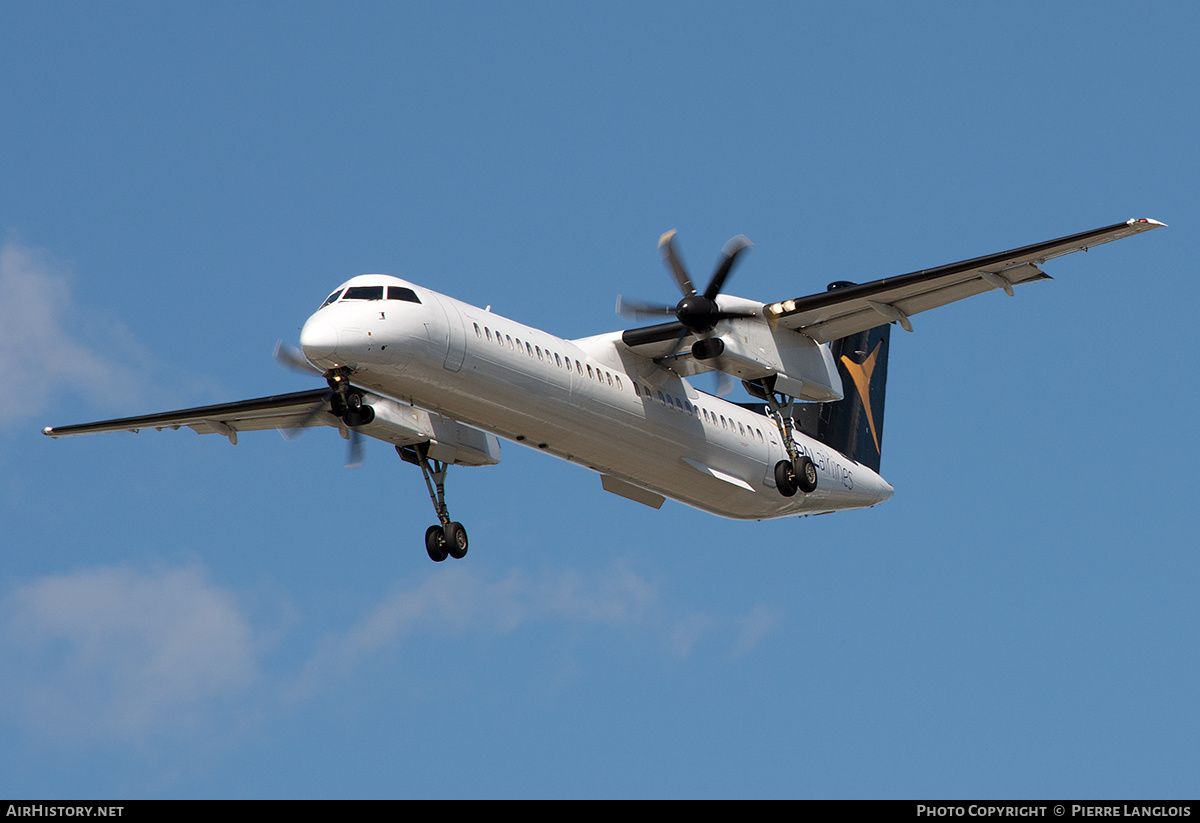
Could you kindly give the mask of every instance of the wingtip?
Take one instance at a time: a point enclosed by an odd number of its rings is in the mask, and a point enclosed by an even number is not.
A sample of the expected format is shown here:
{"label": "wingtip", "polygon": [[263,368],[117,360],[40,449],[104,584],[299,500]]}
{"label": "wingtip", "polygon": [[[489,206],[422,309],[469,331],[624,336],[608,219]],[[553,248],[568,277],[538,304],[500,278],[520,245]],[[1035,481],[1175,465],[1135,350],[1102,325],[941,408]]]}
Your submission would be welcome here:
{"label": "wingtip", "polygon": [[1153,228],[1166,227],[1167,224],[1157,220],[1149,218],[1136,218],[1127,221],[1127,225],[1145,225],[1149,228]]}

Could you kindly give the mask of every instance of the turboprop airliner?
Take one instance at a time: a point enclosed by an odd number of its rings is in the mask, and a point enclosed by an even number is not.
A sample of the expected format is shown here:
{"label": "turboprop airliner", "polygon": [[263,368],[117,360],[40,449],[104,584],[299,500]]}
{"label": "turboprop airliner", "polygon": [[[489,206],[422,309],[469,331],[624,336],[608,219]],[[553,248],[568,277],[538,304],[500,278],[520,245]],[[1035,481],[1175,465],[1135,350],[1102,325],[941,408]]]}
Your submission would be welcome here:
{"label": "turboprop airliner", "polygon": [[[425,533],[425,549],[433,561],[464,557],[469,546],[465,527],[451,519],[444,495],[448,467],[494,465],[500,461],[500,438],[520,443],[599,472],[604,490],[657,509],[669,498],[723,517],[754,520],[872,507],[891,498],[894,489],[879,475],[891,325],[913,332],[913,315],[993,289],[1011,296],[1016,286],[1050,278],[1040,268],[1047,260],[1164,226],[1156,220],[1136,219],[996,254],[864,283],[834,282],[824,292],[768,304],[723,294],[725,282],[751,243],[741,235],[727,243],[703,292],[696,287],[680,255],[673,230],[659,240],[661,254],[683,297],[674,306],[618,299],[618,308],[625,314],[671,318],[665,322],[579,339],[564,339],[396,277],[378,274],[357,275],[336,288],[303,325],[299,350],[279,345],[275,356],[283,363],[324,377],[323,388],[237,402],[43,430],[48,437],[183,427],[224,436],[236,445],[240,432],[279,428],[287,437],[313,426],[332,426],[350,443],[349,465],[360,464],[362,436],[390,442],[402,459],[420,468],[438,520]],[[688,379],[707,371],[741,382],[755,402],[737,403],[697,390]]]}

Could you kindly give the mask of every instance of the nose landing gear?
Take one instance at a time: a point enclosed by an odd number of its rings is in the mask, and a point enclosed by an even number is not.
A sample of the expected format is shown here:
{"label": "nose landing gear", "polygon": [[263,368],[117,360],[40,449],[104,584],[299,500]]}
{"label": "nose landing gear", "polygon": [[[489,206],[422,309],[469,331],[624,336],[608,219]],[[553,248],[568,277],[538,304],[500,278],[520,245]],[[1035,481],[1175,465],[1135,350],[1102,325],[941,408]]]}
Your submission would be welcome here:
{"label": "nose landing gear", "polygon": [[435,562],[443,562],[448,556],[460,560],[467,555],[468,548],[467,532],[461,523],[451,521],[444,498],[444,483],[448,464],[429,458],[428,451],[429,443],[422,443],[411,446],[396,446],[397,452],[402,459],[416,465],[421,469],[430,497],[438,517],[439,524],[428,527],[425,536],[425,547],[430,558]]}

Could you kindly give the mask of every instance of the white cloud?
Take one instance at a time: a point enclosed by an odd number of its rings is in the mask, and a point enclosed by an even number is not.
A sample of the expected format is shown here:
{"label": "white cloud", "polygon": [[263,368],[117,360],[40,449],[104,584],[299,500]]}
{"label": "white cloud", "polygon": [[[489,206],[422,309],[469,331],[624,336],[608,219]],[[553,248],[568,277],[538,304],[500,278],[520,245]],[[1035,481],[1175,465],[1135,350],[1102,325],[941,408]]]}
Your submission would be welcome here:
{"label": "white cloud", "polygon": [[[0,386],[21,388],[0,394],[0,424],[40,412],[57,390],[70,389],[90,401],[114,406],[130,386],[139,385],[135,369],[80,343],[68,282],[63,273],[64,267],[45,252],[8,240],[0,248]],[[107,336],[121,337],[119,331]]]}
{"label": "white cloud", "polygon": [[383,601],[347,632],[326,634],[288,697],[302,700],[351,673],[360,661],[372,654],[393,647],[405,637],[417,632],[440,632],[506,634],[535,621],[553,618],[617,627],[657,622],[655,616],[661,609],[657,588],[625,567],[618,567],[592,578],[575,571],[546,572],[534,580],[517,570],[500,579],[488,580],[465,566],[441,571],[414,589],[395,586]]}
{"label": "white cloud", "polygon": [[[42,578],[12,590],[0,603],[0,714],[42,743],[102,741],[144,742],[208,728],[226,728],[265,683],[258,664],[259,640],[232,594],[210,582],[201,568],[191,567],[145,571],[123,568],[98,568]],[[541,622],[597,626],[611,630],[632,629],[631,636],[648,638],[674,657],[687,657],[701,637],[737,632],[733,656],[745,653],[780,622],[781,614],[757,606],[747,617],[731,619],[677,610],[663,603],[658,587],[622,564],[591,575],[573,570],[546,571],[534,576],[517,570],[495,578],[465,566],[439,570],[416,586],[399,583],[347,631],[325,633],[295,680],[282,689],[286,701],[303,700],[343,684],[365,664],[394,652],[408,636],[438,634],[506,635]]]}
{"label": "white cloud", "polygon": [[122,568],[103,568],[44,578],[17,588],[0,603],[0,648],[5,664],[0,684],[4,712],[40,740],[59,740],[88,738],[138,740],[206,722],[216,701],[241,694],[258,676],[252,633],[231,594],[211,584],[200,569],[193,567],[145,573]]}
{"label": "white cloud", "polygon": [[751,650],[770,632],[783,620],[784,614],[783,610],[777,609],[772,610],[757,604],[749,614],[736,620],[739,630],[739,634],[733,650],[733,657],[740,657]]}
{"label": "white cloud", "polygon": [[534,578],[517,570],[492,580],[465,566],[442,569],[414,588],[400,583],[348,631],[324,634],[294,686],[286,692],[289,700],[304,700],[352,676],[360,664],[397,647],[409,635],[447,632],[504,635],[540,621],[572,622],[614,628],[637,628],[639,636],[649,636],[675,657],[687,657],[700,637],[731,626],[739,631],[734,656],[747,652],[780,620],[780,614],[757,607],[750,616],[732,621],[697,613],[678,614],[661,599],[658,587],[619,563],[610,569],[591,576],[574,570],[547,571]]}

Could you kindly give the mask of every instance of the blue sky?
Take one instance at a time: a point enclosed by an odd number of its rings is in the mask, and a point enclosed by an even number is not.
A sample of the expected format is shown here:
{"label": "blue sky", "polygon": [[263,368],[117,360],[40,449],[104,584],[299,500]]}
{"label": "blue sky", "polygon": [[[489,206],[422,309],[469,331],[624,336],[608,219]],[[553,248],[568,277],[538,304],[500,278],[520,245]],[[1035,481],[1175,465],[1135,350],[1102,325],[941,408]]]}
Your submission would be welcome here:
{"label": "blue sky", "polygon": [[[206,3],[7,3],[0,13],[0,320],[0,502],[5,530],[0,601],[0,795],[45,797],[508,796],[1195,797],[1198,660],[1195,385],[1188,330],[1197,306],[1197,11],[1187,3],[1152,4],[917,4]],[[269,432],[228,442],[183,431],[49,441],[39,428],[314,387],[270,359],[335,285],[358,272],[389,272],[570,338],[621,328],[614,296],[673,299],[654,242],[673,227],[694,270],[704,271],[727,238],[742,232],[756,243],[727,290],[764,301],[805,295],[836,279],[866,280],[934,266],[1145,215],[1171,227],[1049,263],[1053,280],[914,317],[915,333],[893,336],[882,471],[897,495],[878,509],[803,520],[731,523],[670,502],[657,512],[605,493],[590,472],[505,443],[500,467],[450,471],[450,510],[472,533],[468,559],[434,566],[419,542],[433,515],[419,473],[373,442],[363,469],[344,471],[344,443],[326,429],[289,443]]]}

